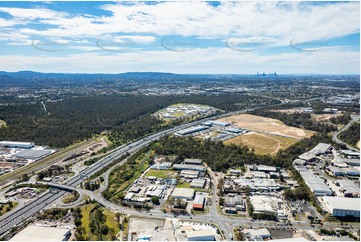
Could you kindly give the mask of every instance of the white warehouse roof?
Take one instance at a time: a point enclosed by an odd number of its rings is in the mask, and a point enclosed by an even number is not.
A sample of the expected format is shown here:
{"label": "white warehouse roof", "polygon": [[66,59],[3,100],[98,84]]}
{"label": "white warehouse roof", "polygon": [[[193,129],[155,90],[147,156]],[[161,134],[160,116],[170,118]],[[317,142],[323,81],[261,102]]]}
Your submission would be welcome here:
{"label": "white warehouse roof", "polygon": [[327,196],[323,197],[323,200],[328,209],[335,215],[334,213],[340,214],[340,211],[351,211],[355,212],[356,217],[360,217],[360,198],[337,197],[330,197]]}
{"label": "white warehouse roof", "polygon": [[45,227],[38,226],[34,225],[30,225],[23,230],[21,231],[8,241],[61,241],[66,240],[67,236],[71,235],[70,234],[70,229],[65,228]]}

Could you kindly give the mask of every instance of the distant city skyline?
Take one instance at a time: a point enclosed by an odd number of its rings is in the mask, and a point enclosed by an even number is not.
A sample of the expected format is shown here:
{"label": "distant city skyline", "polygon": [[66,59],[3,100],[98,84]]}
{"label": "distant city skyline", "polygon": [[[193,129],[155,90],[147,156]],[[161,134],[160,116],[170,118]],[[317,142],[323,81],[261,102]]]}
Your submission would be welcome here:
{"label": "distant city skyline", "polygon": [[113,73],[136,72],[166,72],[180,74],[254,74],[258,73],[297,74],[360,74],[360,9],[359,2],[0,2],[0,45],[1,49],[0,64],[0,71],[14,72],[27,70],[39,72],[72,73]]}

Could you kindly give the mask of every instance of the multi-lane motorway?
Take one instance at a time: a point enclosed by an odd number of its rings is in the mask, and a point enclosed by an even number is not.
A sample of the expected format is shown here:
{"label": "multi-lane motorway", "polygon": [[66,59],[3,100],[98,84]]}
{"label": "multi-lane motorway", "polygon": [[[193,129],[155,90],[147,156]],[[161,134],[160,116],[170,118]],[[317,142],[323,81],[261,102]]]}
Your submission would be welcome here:
{"label": "multi-lane motorway", "polygon": [[[252,109],[247,109],[239,111],[222,114],[215,116],[206,118],[189,123],[184,124],[150,135],[132,143],[121,146],[117,148],[110,154],[97,162],[69,180],[63,185],[74,187],[80,185],[83,180],[86,179],[102,169],[104,167],[112,163],[116,159],[127,153],[133,154],[138,150],[144,147],[163,136],[204,122],[213,119],[249,111]],[[65,194],[65,191],[60,191],[56,193],[47,192],[42,196],[35,200],[30,202],[19,208],[1,217],[0,218],[0,236],[2,236],[10,231],[14,227],[20,224],[31,217],[49,204],[53,202]]]}

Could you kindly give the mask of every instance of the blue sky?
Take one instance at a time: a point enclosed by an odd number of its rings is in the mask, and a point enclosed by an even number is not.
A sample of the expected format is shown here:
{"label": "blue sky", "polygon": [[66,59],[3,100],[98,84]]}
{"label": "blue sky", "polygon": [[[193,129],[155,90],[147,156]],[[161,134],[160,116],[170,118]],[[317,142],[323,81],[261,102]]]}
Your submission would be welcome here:
{"label": "blue sky", "polygon": [[9,71],[29,70],[47,72],[98,73],[118,73],[132,71],[153,71],[183,73],[195,73],[246,74],[260,72],[273,72],[282,73],[359,74],[360,58],[360,13],[359,2],[160,2],[103,2],[0,2],[0,70]]}

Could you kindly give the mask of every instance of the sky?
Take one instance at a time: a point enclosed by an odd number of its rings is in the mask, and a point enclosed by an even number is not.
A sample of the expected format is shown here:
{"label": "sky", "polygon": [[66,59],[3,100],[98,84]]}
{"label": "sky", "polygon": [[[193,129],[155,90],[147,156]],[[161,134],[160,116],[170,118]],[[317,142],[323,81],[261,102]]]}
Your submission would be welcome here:
{"label": "sky", "polygon": [[28,70],[44,72],[81,73],[103,73],[144,72],[148,71],[157,72],[216,74],[247,74],[276,72],[280,74],[314,73],[321,74],[360,74],[360,2],[267,2],[253,1],[231,2],[189,2],[185,1],[169,2],[98,2],[0,2],[0,71],[17,71]]}

